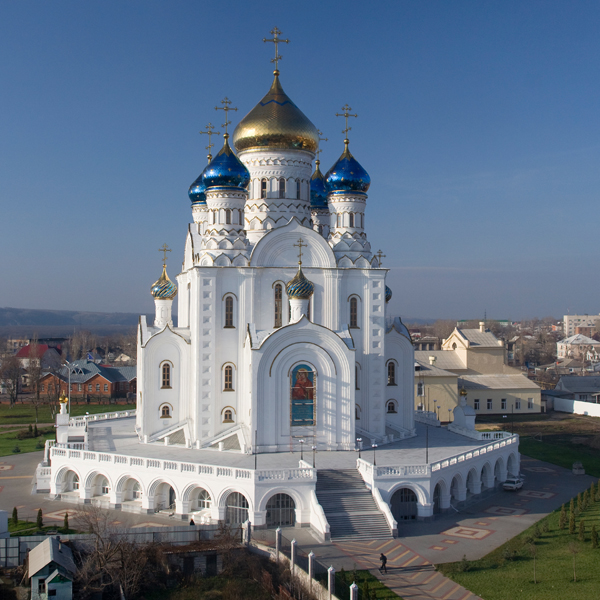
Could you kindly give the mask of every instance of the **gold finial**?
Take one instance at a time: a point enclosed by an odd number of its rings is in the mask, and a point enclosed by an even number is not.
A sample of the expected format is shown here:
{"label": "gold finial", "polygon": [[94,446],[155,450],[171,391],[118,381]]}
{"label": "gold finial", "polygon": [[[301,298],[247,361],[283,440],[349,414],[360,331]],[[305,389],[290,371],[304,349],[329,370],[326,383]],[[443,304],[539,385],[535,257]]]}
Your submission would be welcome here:
{"label": "gold finial", "polygon": [[225,139],[229,138],[228,129],[228,125],[232,123],[228,119],[228,112],[232,110],[237,112],[238,108],[236,107],[230,107],[231,101],[226,96],[221,102],[224,106],[220,107],[216,106],[215,110],[225,110],[225,123],[222,125],[225,129]]}
{"label": "gold finial", "polygon": [[378,265],[380,269],[382,265],[382,258],[386,258],[386,255],[382,253],[382,252],[381,248],[375,255],[378,260]]}
{"label": "gold finial", "polygon": [[[319,148],[315,153],[316,155],[318,164],[320,164],[320,153],[323,151]],[[328,138],[326,138],[318,137],[318,140],[321,141],[328,141]],[[317,130],[317,132],[319,136],[323,135],[323,132],[319,130]]]}
{"label": "gold finial", "polygon": [[300,267],[302,264],[302,248],[307,246],[307,244],[304,244],[302,238],[299,238],[297,244],[294,244],[294,247],[298,247],[299,249],[299,256],[298,263]]}
{"label": "gold finial", "polygon": [[290,39],[281,39],[278,37],[282,32],[276,27],[269,32],[273,35],[272,39],[263,38],[263,42],[269,42],[274,43],[275,49],[275,58],[270,61],[275,64],[275,68],[274,75],[279,75],[278,65],[278,61],[283,58],[278,53],[278,43],[289,43]]}
{"label": "gold finial", "polygon": [[205,148],[209,151],[208,158],[208,162],[210,163],[212,159],[212,155],[211,150],[214,145],[211,140],[211,135],[220,135],[220,131],[214,131],[214,126],[209,122],[205,127],[206,131],[200,131],[199,134],[207,134],[209,137],[209,144]]}
{"label": "gold finial", "polygon": [[351,129],[351,127],[348,127],[348,117],[358,117],[358,114],[352,114],[349,112],[353,109],[347,104],[342,107],[343,113],[336,113],[335,117],[345,117],[345,128],[341,132],[345,134],[344,142],[347,146],[349,142],[348,137],[348,133]]}
{"label": "gold finial", "polygon": [[166,267],[167,256],[166,252],[171,252],[171,249],[165,244],[164,243],[163,247],[159,248],[159,252],[162,252],[163,254],[163,267]]}

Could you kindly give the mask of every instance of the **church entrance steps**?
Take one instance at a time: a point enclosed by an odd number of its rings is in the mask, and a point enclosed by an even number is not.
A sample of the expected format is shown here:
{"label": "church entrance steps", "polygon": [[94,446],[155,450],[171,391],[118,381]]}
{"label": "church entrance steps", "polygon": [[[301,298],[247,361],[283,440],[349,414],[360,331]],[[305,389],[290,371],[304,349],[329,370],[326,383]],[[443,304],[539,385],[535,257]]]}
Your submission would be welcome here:
{"label": "church entrance steps", "polygon": [[365,539],[391,538],[391,533],[387,522],[365,484],[357,469],[337,470],[318,469],[317,474],[316,495],[330,526],[332,540],[351,539]]}

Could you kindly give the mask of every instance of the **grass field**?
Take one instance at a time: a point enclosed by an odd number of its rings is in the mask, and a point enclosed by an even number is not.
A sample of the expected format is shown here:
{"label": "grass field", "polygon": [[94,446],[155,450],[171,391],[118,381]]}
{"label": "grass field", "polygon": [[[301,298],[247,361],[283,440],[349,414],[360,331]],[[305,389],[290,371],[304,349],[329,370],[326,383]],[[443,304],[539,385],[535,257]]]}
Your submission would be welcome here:
{"label": "grass field", "polygon": [[[18,403],[10,409],[8,403],[0,403],[0,425],[11,425],[35,423],[35,410],[30,402],[25,401],[23,404]],[[81,416],[87,413],[94,414],[108,412],[127,410],[132,410],[136,408],[134,404],[105,404],[71,404],[71,416]],[[49,406],[45,405],[39,408],[38,415],[38,423],[53,423],[54,419],[51,414]]]}
{"label": "grass field", "polygon": [[[576,533],[583,518],[586,524],[586,541],[578,541],[578,533],[569,534],[568,527],[563,530],[558,528],[560,511],[555,511],[533,526],[478,561],[438,565],[438,570],[469,590],[487,600],[545,600],[549,599],[572,600],[595,600],[600,597],[600,548],[593,549],[590,534],[592,523],[600,533],[600,502],[595,502],[576,519]],[[570,551],[570,543],[574,543],[579,552],[575,558],[577,581],[574,583],[573,555]],[[533,540],[536,552],[536,583],[534,583],[534,561],[529,546]],[[545,521],[549,531],[543,532]]]}
{"label": "grass field", "polygon": [[[7,432],[0,432],[0,456],[4,456],[23,453],[26,453],[43,450],[44,445],[46,440],[51,439],[55,439],[55,432],[54,428],[43,428],[43,434],[35,438],[30,438],[19,440],[16,431],[11,429]],[[12,452],[17,444],[21,453]]]}
{"label": "grass field", "polygon": [[66,532],[62,527],[63,523],[55,523],[51,525],[42,526],[42,530],[38,529],[35,521],[27,521],[19,520],[16,525],[13,523],[11,518],[9,518],[9,524],[8,529],[11,536],[17,536],[21,537],[39,535],[40,532],[45,533],[57,531],[61,533],[70,534],[78,533],[77,530],[69,528]]}
{"label": "grass field", "polygon": [[364,599],[375,599],[380,600],[402,598],[389,589],[367,570],[349,571],[344,571],[340,570],[336,575],[336,596],[341,600],[350,600],[350,594],[349,586],[354,582],[358,585],[360,592],[359,598]]}

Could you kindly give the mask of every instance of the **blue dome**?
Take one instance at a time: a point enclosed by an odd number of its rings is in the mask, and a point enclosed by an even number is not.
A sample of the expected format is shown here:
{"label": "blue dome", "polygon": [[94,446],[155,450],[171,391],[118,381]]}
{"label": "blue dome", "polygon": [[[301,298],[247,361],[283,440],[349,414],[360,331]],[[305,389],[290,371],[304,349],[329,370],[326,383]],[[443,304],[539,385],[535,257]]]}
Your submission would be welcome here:
{"label": "blue dome", "polygon": [[191,185],[188,191],[188,195],[193,205],[206,205],[206,187],[203,181],[203,175],[207,168],[206,166],[205,168],[195,181]]}
{"label": "blue dome", "polygon": [[320,162],[317,160],[315,164],[315,171],[311,177],[310,186],[310,204],[312,209],[328,209],[327,196],[327,190],[324,178],[319,168]]}
{"label": "blue dome", "polygon": [[370,177],[365,170],[351,154],[348,147],[349,142],[345,139],[345,150],[338,160],[327,173],[325,178],[327,189],[329,193],[343,192],[366,193],[370,186]]}
{"label": "blue dome", "polygon": [[303,274],[300,265],[298,271],[292,280],[289,281],[286,285],[286,292],[289,299],[303,299],[305,300],[310,299],[314,291],[314,284],[307,279]]}
{"label": "blue dome", "polygon": [[221,187],[246,189],[250,180],[250,173],[237,157],[230,147],[228,141],[228,134],[225,134],[225,139],[223,147],[216,156],[205,169],[202,176],[202,181],[206,189],[217,187]]}
{"label": "blue dome", "polygon": [[388,304],[392,297],[392,291],[386,284],[385,289],[385,302]]}
{"label": "blue dome", "polygon": [[166,265],[163,265],[163,270],[160,278],[151,286],[151,295],[156,299],[167,299],[172,300],[177,294],[177,287],[169,278],[166,271]]}

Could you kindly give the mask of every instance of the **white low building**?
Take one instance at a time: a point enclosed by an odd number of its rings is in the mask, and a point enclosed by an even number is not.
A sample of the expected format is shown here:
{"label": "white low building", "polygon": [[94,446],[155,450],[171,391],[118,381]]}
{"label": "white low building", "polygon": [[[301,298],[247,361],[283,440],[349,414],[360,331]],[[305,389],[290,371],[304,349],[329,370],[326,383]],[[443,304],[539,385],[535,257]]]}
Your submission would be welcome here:
{"label": "white low building", "polygon": [[[519,470],[518,438],[507,434],[449,433],[431,414],[419,413],[416,425],[414,407],[414,353],[409,333],[401,321],[386,314],[392,292],[386,285],[387,271],[371,250],[364,223],[370,176],[352,155],[346,138],[342,155],[325,176],[312,166],[320,139],[316,128],[283,91],[277,70],[270,91],[237,125],[230,146],[227,132],[221,149],[190,188],[193,221],[188,225],[183,264],[174,284],[167,275],[166,264],[152,291],[157,311],[153,324],[141,316],[138,334],[137,409],[134,414],[75,419],[60,415],[58,444],[47,449],[47,465],[38,469],[38,490],[48,486],[52,497],[142,511],[166,510],[180,516],[240,523],[249,518],[254,526],[308,525],[324,538],[363,532],[373,535],[367,518],[361,526],[351,521],[352,497],[345,484],[373,491],[366,513],[385,524],[386,536],[397,530],[397,519],[430,518],[435,512],[491,486]],[[432,424],[439,440],[429,457],[424,450],[423,428]],[[335,510],[328,494],[351,497]],[[175,326],[170,311],[177,296],[179,320]],[[370,449],[356,462],[359,447]],[[84,435],[81,445],[69,440]]]}

